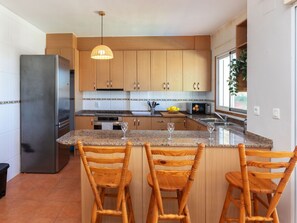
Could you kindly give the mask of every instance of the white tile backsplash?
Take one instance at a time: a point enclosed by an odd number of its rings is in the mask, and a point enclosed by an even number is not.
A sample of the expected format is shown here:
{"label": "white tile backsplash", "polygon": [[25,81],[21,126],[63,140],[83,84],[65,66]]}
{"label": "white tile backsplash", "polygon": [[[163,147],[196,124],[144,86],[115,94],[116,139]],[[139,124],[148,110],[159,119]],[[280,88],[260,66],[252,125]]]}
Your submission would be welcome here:
{"label": "white tile backsplash", "polygon": [[9,163],[10,167],[8,170],[8,180],[20,173],[20,105],[18,102],[20,99],[20,54],[44,54],[46,38],[46,34],[11,12],[7,9],[0,5],[0,87],[0,102],[5,102],[4,104],[0,104],[0,139],[1,143],[0,150],[0,162]]}

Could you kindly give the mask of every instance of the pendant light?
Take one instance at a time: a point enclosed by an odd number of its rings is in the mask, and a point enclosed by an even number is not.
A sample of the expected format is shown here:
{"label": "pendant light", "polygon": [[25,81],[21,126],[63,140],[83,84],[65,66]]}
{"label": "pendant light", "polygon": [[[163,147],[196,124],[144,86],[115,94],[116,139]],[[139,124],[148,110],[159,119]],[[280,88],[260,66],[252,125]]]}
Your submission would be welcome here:
{"label": "pendant light", "polygon": [[105,16],[105,12],[103,11],[99,11],[99,15],[101,16],[101,44],[97,46],[92,50],[91,57],[93,59],[106,60],[111,59],[113,58],[113,54],[111,50],[108,46],[104,45],[103,44],[103,16]]}

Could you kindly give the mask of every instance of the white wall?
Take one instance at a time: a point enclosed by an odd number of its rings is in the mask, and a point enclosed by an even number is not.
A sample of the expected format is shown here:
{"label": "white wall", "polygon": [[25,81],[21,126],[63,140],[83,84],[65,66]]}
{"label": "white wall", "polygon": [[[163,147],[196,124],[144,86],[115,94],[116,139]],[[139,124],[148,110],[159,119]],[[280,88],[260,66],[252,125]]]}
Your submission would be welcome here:
{"label": "white wall", "polygon": [[[291,69],[293,61],[291,56],[294,50],[291,40],[291,36],[293,31],[291,27],[291,10],[290,6],[285,6],[281,0],[247,0],[248,34],[248,77],[247,81],[248,85],[248,130],[273,140],[274,150],[292,150],[294,147],[294,126],[295,122],[294,115],[294,76]],[[294,188],[292,183],[287,188],[279,206],[280,222],[293,223],[294,209]],[[272,108],[281,108],[281,120],[276,120],[272,118]],[[253,114],[253,106],[260,106],[260,117]]]}
{"label": "white wall", "polygon": [[45,44],[45,34],[27,22],[0,5],[0,84],[0,143],[1,141],[0,150],[0,163],[9,163],[10,167],[8,170],[8,180],[12,178],[20,172],[20,101],[19,87],[20,77],[19,56],[22,54],[44,54]]}

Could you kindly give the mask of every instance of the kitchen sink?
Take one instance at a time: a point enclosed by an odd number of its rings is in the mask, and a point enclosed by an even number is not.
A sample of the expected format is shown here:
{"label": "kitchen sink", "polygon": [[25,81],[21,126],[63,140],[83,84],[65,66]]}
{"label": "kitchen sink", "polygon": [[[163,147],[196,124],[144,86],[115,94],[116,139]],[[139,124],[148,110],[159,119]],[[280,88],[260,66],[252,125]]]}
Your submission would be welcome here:
{"label": "kitchen sink", "polygon": [[150,116],[151,114],[151,112],[147,111],[134,111],[133,110],[132,115],[137,116]]}
{"label": "kitchen sink", "polygon": [[237,124],[229,122],[225,122],[219,121],[221,122],[214,122],[212,123],[216,126],[230,126],[235,125]]}
{"label": "kitchen sink", "polygon": [[200,121],[208,123],[209,122],[213,122],[214,124],[214,122],[218,123],[222,122],[222,120],[217,118],[201,118]]}

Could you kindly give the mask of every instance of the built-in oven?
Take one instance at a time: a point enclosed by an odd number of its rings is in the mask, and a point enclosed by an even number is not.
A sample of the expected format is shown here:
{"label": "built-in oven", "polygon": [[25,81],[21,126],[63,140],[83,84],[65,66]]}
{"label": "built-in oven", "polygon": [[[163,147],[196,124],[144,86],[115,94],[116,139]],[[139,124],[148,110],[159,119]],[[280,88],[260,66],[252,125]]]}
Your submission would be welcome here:
{"label": "built-in oven", "polygon": [[94,123],[94,129],[97,130],[121,130],[121,123],[123,122],[123,118],[121,117],[116,117],[118,116],[112,117],[105,117],[99,116],[95,118]]}

